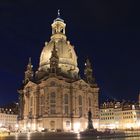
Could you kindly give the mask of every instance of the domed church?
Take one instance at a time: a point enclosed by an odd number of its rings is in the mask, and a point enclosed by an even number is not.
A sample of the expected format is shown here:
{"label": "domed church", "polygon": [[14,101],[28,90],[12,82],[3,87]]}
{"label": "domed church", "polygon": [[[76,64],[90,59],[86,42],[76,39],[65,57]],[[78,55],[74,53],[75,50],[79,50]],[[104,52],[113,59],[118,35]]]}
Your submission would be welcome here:
{"label": "domed church", "polygon": [[39,67],[35,73],[33,70],[33,68],[30,57],[25,73],[25,77],[21,86],[18,90],[19,96],[19,114],[18,118],[19,122],[19,131],[42,131],[48,130],[53,131],[81,131],[87,129],[88,123],[88,112],[91,111],[93,124],[93,128],[98,128],[99,111],[98,102],[99,89],[95,81],[95,77],[93,76],[93,72],[91,64],[89,59],[85,60],[84,78],[82,79],[79,74],[79,70],[77,62],[77,56],[75,52],[74,47],[67,38],[65,32],[66,25],[64,21],[60,16],[60,12],[58,10],[58,15],[51,25],[52,29],[52,34],[49,42],[45,42],[45,45],[41,53]]}

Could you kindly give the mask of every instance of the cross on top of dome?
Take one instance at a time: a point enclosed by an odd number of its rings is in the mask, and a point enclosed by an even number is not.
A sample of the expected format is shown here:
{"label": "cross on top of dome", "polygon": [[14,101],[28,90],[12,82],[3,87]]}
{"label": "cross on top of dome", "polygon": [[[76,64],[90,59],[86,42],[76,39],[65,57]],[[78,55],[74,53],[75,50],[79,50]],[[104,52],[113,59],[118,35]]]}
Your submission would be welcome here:
{"label": "cross on top of dome", "polygon": [[56,21],[60,21],[64,22],[65,21],[61,18],[60,13],[60,9],[58,9],[57,16],[57,18],[53,21],[55,22]]}
{"label": "cross on top of dome", "polygon": [[60,15],[60,9],[58,9],[58,14],[57,16],[59,19]]}

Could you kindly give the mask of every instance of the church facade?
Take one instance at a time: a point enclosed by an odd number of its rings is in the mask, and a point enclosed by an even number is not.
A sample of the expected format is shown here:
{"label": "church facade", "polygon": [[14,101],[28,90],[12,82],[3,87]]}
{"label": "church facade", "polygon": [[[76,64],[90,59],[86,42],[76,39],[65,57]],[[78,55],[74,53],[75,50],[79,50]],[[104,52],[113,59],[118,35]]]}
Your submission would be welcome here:
{"label": "church facade", "polygon": [[38,71],[34,72],[32,66],[31,60],[30,58],[25,73],[25,77],[22,86],[18,89],[19,95],[19,131],[33,131],[52,130],[73,131],[77,131],[86,130],[88,123],[88,111],[91,111],[92,115],[93,127],[96,128],[98,127],[99,112],[98,99],[99,89],[95,81],[91,64],[88,58],[85,62],[84,78],[82,79],[79,75],[79,69],[77,63],[77,56],[75,52],[74,48],[67,39],[65,33],[65,29],[66,25],[58,12],[58,17],[53,21],[52,25],[52,34],[49,42],[46,42],[44,47],[41,53],[39,66]]}

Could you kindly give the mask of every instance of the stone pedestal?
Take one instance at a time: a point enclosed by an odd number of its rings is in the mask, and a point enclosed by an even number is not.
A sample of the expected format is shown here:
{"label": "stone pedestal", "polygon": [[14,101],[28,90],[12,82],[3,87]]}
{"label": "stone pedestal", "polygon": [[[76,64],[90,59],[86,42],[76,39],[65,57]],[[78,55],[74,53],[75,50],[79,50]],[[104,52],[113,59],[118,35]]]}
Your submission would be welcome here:
{"label": "stone pedestal", "polygon": [[87,129],[89,130],[94,129],[92,122],[92,120],[88,121],[88,124]]}

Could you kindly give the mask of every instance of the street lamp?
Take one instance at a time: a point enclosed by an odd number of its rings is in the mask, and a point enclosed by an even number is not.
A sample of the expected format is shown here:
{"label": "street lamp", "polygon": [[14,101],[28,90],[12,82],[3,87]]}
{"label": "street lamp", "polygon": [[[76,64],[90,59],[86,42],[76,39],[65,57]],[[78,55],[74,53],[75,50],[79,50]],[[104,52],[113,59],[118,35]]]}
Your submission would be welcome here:
{"label": "street lamp", "polygon": [[31,126],[30,121],[27,125],[28,130],[30,133],[30,128]]}
{"label": "street lamp", "polygon": [[15,124],[16,132],[18,131],[19,125],[17,123]]}
{"label": "street lamp", "polygon": [[75,122],[74,125],[74,131],[77,132],[80,130],[80,122]]}

